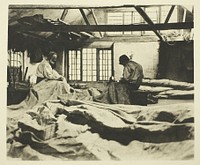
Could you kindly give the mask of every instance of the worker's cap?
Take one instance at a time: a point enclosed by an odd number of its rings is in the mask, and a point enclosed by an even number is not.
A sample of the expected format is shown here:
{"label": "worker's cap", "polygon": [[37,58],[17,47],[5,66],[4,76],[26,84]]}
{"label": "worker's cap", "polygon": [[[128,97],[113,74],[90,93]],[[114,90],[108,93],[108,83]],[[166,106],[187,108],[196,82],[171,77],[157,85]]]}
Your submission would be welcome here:
{"label": "worker's cap", "polygon": [[125,62],[129,61],[129,57],[126,55],[124,54],[119,57],[120,64],[121,62]]}

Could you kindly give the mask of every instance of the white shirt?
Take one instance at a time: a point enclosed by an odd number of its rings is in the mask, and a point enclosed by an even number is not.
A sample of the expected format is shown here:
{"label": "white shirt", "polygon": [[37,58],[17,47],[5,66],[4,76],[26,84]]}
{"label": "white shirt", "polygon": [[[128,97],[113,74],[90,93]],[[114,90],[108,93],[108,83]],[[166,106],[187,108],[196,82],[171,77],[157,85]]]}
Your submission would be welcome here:
{"label": "white shirt", "polygon": [[58,72],[53,69],[52,68],[48,61],[47,60],[43,60],[38,66],[36,72],[36,76],[42,78],[53,79],[57,79],[61,77],[62,77]]}

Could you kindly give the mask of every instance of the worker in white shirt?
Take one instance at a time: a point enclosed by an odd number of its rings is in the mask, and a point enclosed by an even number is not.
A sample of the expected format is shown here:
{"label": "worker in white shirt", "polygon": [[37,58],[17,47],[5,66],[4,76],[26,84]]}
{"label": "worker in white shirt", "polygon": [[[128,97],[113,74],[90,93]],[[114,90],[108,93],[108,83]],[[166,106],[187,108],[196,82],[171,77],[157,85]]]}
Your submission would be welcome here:
{"label": "worker in white shirt", "polygon": [[37,79],[37,83],[38,83],[43,80],[45,79],[52,80],[56,80],[63,81],[64,79],[64,77],[57,72],[57,71],[53,69],[53,67],[55,64],[57,60],[57,56],[56,52],[52,51],[51,52],[50,51],[48,55],[46,60],[45,58],[38,66],[36,72]]}

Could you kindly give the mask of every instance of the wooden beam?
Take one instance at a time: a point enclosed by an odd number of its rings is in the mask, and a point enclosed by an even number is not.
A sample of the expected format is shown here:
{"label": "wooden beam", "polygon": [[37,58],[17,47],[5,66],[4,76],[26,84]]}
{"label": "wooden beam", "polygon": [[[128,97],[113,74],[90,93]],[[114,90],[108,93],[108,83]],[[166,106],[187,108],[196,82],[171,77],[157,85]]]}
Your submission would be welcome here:
{"label": "wooden beam", "polygon": [[163,39],[159,32],[158,33],[157,29],[154,28],[154,23],[152,21],[142,8],[138,6],[135,6],[136,11],[142,16],[145,21],[149,24],[152,29],[152,30],[158,37],[162,42],[163,40]]}
{"label": "wooden beam", "polygon": [[[103,5],[105,4],[97,5],[30,5],[26,4],[22,5],[12,4],[14,5],[9,5],[9,9],[81,9],[79,8],[86,9],[92,9],[90,8],[97,9],[114,8],[131,8],[135,7],[136,5],[132,4],[122,5]],[[168,5],[162,4],[158,5],[160,4],[156,4],[154,5],[138,5],[137,6],[142,7],[147,7],[164,6],[170,6]]]}
{"label": "wooden beam", "polygon": [[[90,36],[94,37],[94,36],[88,33],[84,32],[78,32],[81,34],[79,34],[75,32],[71,31],[70,33],[77,36],[81,37],[81,35],[87,36],[88,37],[92,37]],[[58,21],[68,26],[72,26],[71,25],[59,19],[58,20]]]}
{"label": "wooden beam", "polygon": [[[64,19],[59,19],[57,20],[65,25],[69,26],[70,24],[67,23],[62,20]],[[69,32],[72,34],[76,36],[81,37],[81,35],[77,33],[73,32]]]}
{"label": "wooden beam", "polygon": [[185,7],[183,10],[184,10],[183,15],[182,23],[183,22],[187,21],[186,20],[186,16],[187,12]]}
{"label": "wooden beam", "polygon": [[94,36],[86,32],[80,32],[81,35],[89,37],[94,37]]}
{"label": "wooden beam", "polygon": [[123,8],[123,7],[127,8],[131,8],[135,6],[136,5],[98,5],[100,6],[96,5],[80,5],[82,6],[78,5],[9,5],[9,9],[89,9],[94,8],[98,9],[113,8]]}
{"label": "wooden beam", "polygon": [[62,22],[65,18],[68,12],[68,9],[64,9],[62,14],[60,18],[61,21],[62,19]]}
{"label": "wooden beam", "polygon": [[[82,34],[83,35],[89,37],[94,37],[94,36],[86,32],[80,32],[81,35],[77,34],[79,33],[71,32],[73,34],[77,36],[80,36],[80,38]],[[91,25],[90,24],[86,16],[84,11],[82,10],[84,9],[79,9],[87,25]],[[70,25],[66,23],[62,20],[58,20],[61,22],[65,24],[66,25]]]}
{"label": "wooden beam", "polygon": [[[98,25],[98,22],[95,14],[93,9],[91,9],[91,12],[96,25]],[[103,37],[102,33],[99,31],[100,36]]]}
{"label": "wooden beam", "polygon": [[86,25],[90,25],[89,20],[88,20],[86,15],[83,9],[79,9],[79,10],[81,13],[81,14],[83,17],[86,24]]}
{"label": "wooden beam", "polygon": [[66,22],[61,19],[59,19],[57,20],[65,25],[69,26],[70,24]]}
{"label": "wooden beam", "polygon": [[171,6],[171,7],[167,16],[164,23],[168,23],[169,19],[170,19],[175,7],[175,5]]}
{"label": "wooden beam", "polygon": [[80,38],[81,38],[81,35],[77,33],[73,32],[70,32],[71,34]]}
{"label": "wooden beam", "polygon": [[72,25],[68,26],[64,25],[45,25],[37,26],[21,25],[10,27],[8,27],[12,30],[19,31],[34,31],[53,32],[84,32],[105,31],[103,32],[110,31],[152,31],[152,27],[155,30],[161,30],[180,29],[191,29],[194,27],[194,23],[192,22],[180,22],[180,23],[154,24],[153,26],[147,25],[149,24],[133,25]]}

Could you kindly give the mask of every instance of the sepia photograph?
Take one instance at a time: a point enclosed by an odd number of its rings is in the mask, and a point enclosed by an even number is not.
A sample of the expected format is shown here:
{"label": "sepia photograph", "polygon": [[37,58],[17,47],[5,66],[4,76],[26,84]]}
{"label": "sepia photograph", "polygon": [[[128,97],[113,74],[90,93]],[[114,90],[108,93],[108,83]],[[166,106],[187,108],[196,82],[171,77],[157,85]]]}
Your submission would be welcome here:
{"label": "sepia photograph", "polygon": [[6,159],[14,161],[49,161],[53,160],[62,161],[124,161],[147,160],[175,160],[179,161],[188,160],[195,160],[195,116],[194,91],[195,71],[194,64],[195,8],[194,4],[182,4],[144,3],[140,4],[134,3],[116,3],[110,4],[67,4],[44,4],[10,3],[7,7],[7,16],[6,69],[6,135]]}

